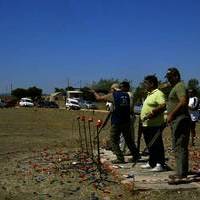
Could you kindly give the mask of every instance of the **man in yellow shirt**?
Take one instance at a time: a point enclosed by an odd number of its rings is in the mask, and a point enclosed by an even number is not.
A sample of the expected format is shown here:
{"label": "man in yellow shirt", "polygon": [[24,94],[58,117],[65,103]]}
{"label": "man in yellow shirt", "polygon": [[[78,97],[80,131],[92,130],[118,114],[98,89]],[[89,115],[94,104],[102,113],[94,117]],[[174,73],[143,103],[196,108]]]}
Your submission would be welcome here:
{"label": "man in yellow shirt", "polygon": [[[160,172],[164,170],[165,164],[164,147],[162,137],[162,133],[164,126],[165,122],[164,121],[164,111],[166,106],[166,102],[164,93],[158,89],[158,82],[157,77],[153,75],[150,75],[145,77],[144,82],[145,89],[146,89],[148,93],[143,105],[140,116],[142,123],[142,130],[144,137],[145,142],[148,148],[149,154],[149,160],[146,164],[141,166],[141,168],[146,169],[150,169],[155,172]],[[152,140],[157,133],[159,135],[158,136],[151,146],[148,145]]]}

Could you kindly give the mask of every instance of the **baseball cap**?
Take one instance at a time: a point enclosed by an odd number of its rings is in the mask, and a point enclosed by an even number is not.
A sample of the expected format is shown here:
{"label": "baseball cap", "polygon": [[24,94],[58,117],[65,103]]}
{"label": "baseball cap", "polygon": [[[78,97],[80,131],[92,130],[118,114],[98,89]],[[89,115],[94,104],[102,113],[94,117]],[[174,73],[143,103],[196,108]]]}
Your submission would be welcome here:
{"label": "baseball cap", "polygon": [[165,76],[165,78],[166,78],[173,75],[178,75],[180,78],[180,74],[177,68],[168,68],[167,72]]}
{"label": "baseball cap", "polygon": [[118,83],[114,83],[111,85],[111,89],[116,90],[114,91],[119,91],[120,89],[119,84]]}
{"label": "baseball cap", "polygon": [[129,82],[125,81],[124,81],[120,83],[120,87],[124,87],[129,89],[130,87],[130,86]]}

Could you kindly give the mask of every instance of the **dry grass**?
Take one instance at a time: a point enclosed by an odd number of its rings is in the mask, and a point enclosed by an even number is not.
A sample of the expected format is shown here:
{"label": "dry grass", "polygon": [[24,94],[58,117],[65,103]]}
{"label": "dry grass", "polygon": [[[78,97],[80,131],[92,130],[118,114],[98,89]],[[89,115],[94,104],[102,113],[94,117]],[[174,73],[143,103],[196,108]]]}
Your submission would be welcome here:
{"label": "dry grass", "polygon": [[[86,115],[94,116],[94,118],[97,118],[97,113],[88,113],[81,111],[70,111],[59,109],[32,109],[21,108],[17,109],[0,109],[0,126],[1,130],[0,151],[1,153],[13,151],[32,150],[32,149],[46,146],[53,147],[57,146],[71,148],[76,148],[77,144],[74,142],[78,138],[76,131],[74,136],[72,133],[72,127],[74,124],[74,128],[77,128],[77,124],[76,119],[77,116]],[[102,119],[105,115],[103,112],[100,116]]]}

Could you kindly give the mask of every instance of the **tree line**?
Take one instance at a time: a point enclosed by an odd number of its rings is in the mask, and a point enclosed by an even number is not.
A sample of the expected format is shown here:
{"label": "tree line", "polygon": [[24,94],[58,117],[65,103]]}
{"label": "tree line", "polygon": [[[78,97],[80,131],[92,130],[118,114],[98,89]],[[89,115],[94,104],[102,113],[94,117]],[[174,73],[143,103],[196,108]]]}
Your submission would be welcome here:
{"label": "tree line", "polygon": [[[97,91],[105,94],[109,92],[110,88],[113,83],[118,83],[122,82],[118,79],[101,79],[97,82],[93,81],[92,83],[89,87],[85,86],[81,88],[79,88],[83,93],[83,98],[86,100],[90,100],[95,101],[95,99],[93,95],[90,91],[90,87],[91,88]],[[27,88],[29,89],[19,88],[12,90],[11,95],[18,99],[22,98],[23,97],[29,97],[33,100],[36,100],[41,98],[42,96],[42,92],[43,90],[35,86],[31,87]],[[132,93],[133,91],[135,102],[138,103],[142,103],[146,95],[142,82],[136,87],[132,86],[132,82],[128,80],[124,80],[130,82],[131,88]],[[187,88],[190,89],[194,89],[197,91],[197,95],[200,99],[200,89],[199,82],[197,79],[193,78],[194,79],[190,79],[187,83]],[[58,92],[62,93],[63,96],[66,96],[66,91],[71,90],[76,90],[77,88],[72,87],[74,86],[68,86],[70,87],[62,88],[56,88],[55,87],[54,92]],[[161,83],[160,81],[160,89],[167,95],[169,94],[170,88],[166,83]]]}

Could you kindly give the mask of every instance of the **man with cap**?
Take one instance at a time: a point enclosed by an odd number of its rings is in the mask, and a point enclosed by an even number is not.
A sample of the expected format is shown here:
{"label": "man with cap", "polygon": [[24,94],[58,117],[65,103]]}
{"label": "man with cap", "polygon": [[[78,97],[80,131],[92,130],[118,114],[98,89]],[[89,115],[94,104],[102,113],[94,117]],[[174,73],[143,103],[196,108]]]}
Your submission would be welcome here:
{"label": "man with cap", "polygon": [[170,179],[168,183],[171,184],[177,184],[182,183],[183,179],[187,177],[188,171],[188,149],[190,130],[190,116],[188,110],[188,98],[186,88],[184,84],[181,80],[181,77],[179,72],[177,68],[169,68],[167,72],[166,77],[170,84],[171,84],[172,88],[168,97],[167,110],[167,123],[171,126],[172,134],[172,141],[173,149],[175,154],[176,166],[176,172],[174,175],[170,175],[169,178]]}
{"label": "man with cap", "polygon": [[[132,141],[134,146],[136,146],[135,143],[135,129],[134,125],[135,121],[134,108],[134,101],[133,94],[134,93],[130,92],[130,85],[128,81],[123,81],[120,83],[120,87],[121,91],[126,92],[128,93],[130,100],[130,120]],[[120,141],[123,150],[125,154],[131,154],[125,150],[127,150],[125,143],[125,141],[122,134],[121,133],[121,138],[120,136],[121,141],[121,143]],[[139,152],[138,150],[138,154],[139,156]]]}
{"label": "man with cap", "polygon": [[111,119],[110,140],[113,153],[116,155],[117,159],[112,162],[116,164],[117,164],[125,162],[123,153],[122,152],[119,145],[120,139],[120,134],[122,133],[126,143],[132,155],[134,161],[138,159],[138,152],[136,147],[132,141],[130,123],[130,99],[129,95],[125,92],[121,91],[118,83],[114,83],[111,87],[111,91],[109,94],[101,96],[97,93],[94,90],[93,92],[97,100],[106,101],[104,102],[108,101],[112,102],[113,106],[113,110],[111,114]]}

